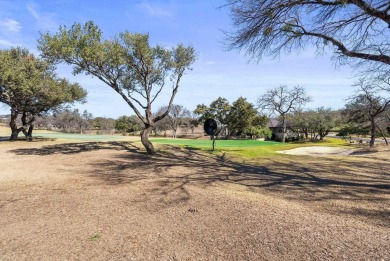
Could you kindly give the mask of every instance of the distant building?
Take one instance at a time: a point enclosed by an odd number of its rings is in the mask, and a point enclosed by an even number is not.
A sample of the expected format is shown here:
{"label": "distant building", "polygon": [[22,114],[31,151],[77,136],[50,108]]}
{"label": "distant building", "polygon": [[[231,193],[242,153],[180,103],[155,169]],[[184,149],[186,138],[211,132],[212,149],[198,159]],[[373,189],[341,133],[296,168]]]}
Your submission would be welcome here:
{"label": "distant building", "polygon": [[[267,127],[271,130],[272,134],[271,140],[278,140],[280,141],[282,139],[283,127],[283,123],[277,119],[273,118],[269,118],[267,125]],[[292,138],[296,138],[297,136],[297,134],[293,132],[292,128],[290,127],[288,122],[287,121],[286,128],[286,139]]]}

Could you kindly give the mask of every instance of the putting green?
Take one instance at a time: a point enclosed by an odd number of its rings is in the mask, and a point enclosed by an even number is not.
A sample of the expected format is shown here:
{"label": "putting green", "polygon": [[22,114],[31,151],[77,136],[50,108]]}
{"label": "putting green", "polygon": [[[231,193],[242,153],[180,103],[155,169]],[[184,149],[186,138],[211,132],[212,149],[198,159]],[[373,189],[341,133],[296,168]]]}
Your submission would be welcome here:
{"label": "putting green", "polygon": [[[248,140],[216,140],[215,144],[216,148],[236,148],[251,147],[270,146],[279,145],[282,143],[270,141]],[[161,139],[155,138],[157,139],[151,139],[151,142],[156,143],[164,144],[177,145],[193,147],[205,147],[207,148],[212,146],[212,140],[202,140],[180,139]]]}

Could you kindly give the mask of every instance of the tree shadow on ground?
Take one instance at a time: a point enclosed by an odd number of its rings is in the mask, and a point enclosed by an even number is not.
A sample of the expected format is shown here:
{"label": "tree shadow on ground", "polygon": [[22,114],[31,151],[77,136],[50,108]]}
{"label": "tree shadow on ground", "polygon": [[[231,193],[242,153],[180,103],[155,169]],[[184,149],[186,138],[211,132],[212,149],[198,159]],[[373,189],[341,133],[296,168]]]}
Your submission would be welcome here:
{"label": "tree shadow on ground", "polygon": [[43,156],[57,154],[75,154],[83,152],[95,151],[100,150],[122,150],[136,153],[140,153],[140,149],[129,142],[84,142],[80,143],[69,143],[53,145],[44,146],[39,148],[22,148],[9,151],[18,155],[36,155]]}
{"label": "tree shadow on ground", "polygon": [[388,219],[390,215],[389,202],[390,185],[389,162],[351,162],[337,158],[294,160],[289,159],[285,161],[268,159],[259,164],[240,163],[226,159],[223,155],[219,156],[207,155],[197,150],[187,149],[170,148],[170,152],[162,152],[155,156],[149,157],[139,154],[132,155],[122,154],[114,159],[99,162],[95,164],[95,169],[89,176],[100,180],[107,184],[114,185],[120,185],[133,183],[154,182],[154,186],[140,197],[140,201],[157,200],[162,204],[169,205],[187,201],[191,198],[190,190],[191,186],[205,188],[220,184],[244,185],[249,192],[263,193],[285,199],[296,201],[319,211],[324,211],[334,214],[355,216],[363,220],[380,225],[390,227]]}
{"label": "tree shadow on ground", "polygon": [[53,138],[48,138],[40,136],[35,136],[32,141],[27,141],[26,137],[18,137],[17,140],[12,141],[9,136],[0,136],[0,142],[36,142],[49,141],[53,141],[57,139]]}
{"label": "tree shadow on ground", "polygon": [[147,155],[137,147],[128,142],[84,142],[53,145],[37,148],[16,149],[9,152],[19,155],[33,155],[46,156],[56,154],[75,154],[83,152],[102,150],[113,150],[119,152],[107,158],[100,158],[90,163],[93,170],[80,171],[80,175],[85,175],[107,185],[123,186],[134,185],[141,186],[142,192],[139,196],[139,203],[155,202],[163,207],[187,203],[191,198],[191,188],[201,188],[212,189],[216,186],[240,185],[245,191],[267,195],[296,202],[316,211],[330,213],[336,215],[355,217],[366,222],[381,226],[390,227],[390,223],[388,219],[390,215],[390,162],[386,160],[366,157],[358,160],[345,157],[287,157],[280,155],[274,158],[260,159],[256,162],[243,163],[231,160],[223,154],[209,154],[195,148],[181,148],[166,146],[154,156]]}

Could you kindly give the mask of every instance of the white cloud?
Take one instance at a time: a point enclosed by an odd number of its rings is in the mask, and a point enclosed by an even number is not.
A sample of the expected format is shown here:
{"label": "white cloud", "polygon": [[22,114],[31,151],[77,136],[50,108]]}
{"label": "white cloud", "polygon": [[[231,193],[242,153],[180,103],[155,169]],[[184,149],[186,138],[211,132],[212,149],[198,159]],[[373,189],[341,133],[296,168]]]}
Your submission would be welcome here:
{"label": "white cloud", "polygon": [[19,32],[22,28],[21,24],[17,21],[13,19],[3,19],[1,20],[0,21],[0,28],[4,28],[9,31],[14,32]]}
{"label": "white cloud", "polygon": [[45,30],[57,29],[58,28],[58,24],[54,21],[54,14],[48,13],[40,13],[38,10],[37,6],[31,4],[27,6],[27,9],[31,15],[35,18],[37,27],[40,29]]}
{"label": "white cloud", "polygon": [[165,3],[151,3],[150,1],[146,0],[145,0],[139,5],[145,10],[146,10],[149,15],[155,17],[172,17],[174,14],[174,7],[171,1],[169,4]]}

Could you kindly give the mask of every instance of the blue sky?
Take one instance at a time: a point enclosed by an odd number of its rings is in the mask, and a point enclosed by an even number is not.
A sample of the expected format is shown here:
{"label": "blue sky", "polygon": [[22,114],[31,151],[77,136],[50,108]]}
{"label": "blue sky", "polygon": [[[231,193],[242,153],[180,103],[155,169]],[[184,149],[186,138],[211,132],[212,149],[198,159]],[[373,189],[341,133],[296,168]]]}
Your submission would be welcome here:
{"label": "blue sky", "polygon": [[[255,104],[258,97],[268,89],[284,85],[291,87],[299,85],[304,87],[314,100],[306,106],[313,109],[322,106],[336,108],[344,107],[345,101],[353,92],[353,71],[347,66],[336,69],[329,55],[317,57],[314,49],[309,49],[299,54],[283,55],[278,59],[274,60],[266,58],[257,63],[248,61],[243,52],[233,51],[224,51],[223,45],[224,35],[222,30],[232,30],[228,8],[219,8],[227,2],[220,0],[122,0],[112,1],[90,0],[79,1],[73,0],[42,0],[38,1],[0,0],[0,48],[5,49],[15,46],[22,46],[37,54],[37,40],[41,31],[55,33],[60,25],[70,26],[75,22],[83,23],[92,20],[103,30],[104,36],[108,38],[126,30],[132,32],[149,33],[152,45],[159,44],[170,48],[180,43],[194,46],[198,56],[192,71],[188,71],[182,78],[181,85],[174,103],[183,105],[192,111],[200,103],[208,104],[220,96],[228,99],[231,103],[241,96]],[[84,75],[72,76],[70,66],[63,65],[58,67],[58,75],[80,83],[88,92],[88,103],[75,106],[82,110],[86,109],[94,115],[117,118],[122,115],[134,114],[119,95],[98,80]],[[170,91],[168,88],[156,103],[155,110],[167,103]],[[0,105],[0,115],[10,112],[7,107]]]}

